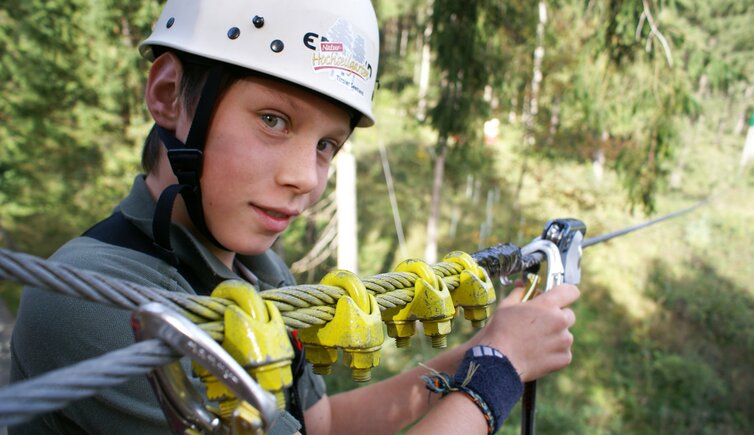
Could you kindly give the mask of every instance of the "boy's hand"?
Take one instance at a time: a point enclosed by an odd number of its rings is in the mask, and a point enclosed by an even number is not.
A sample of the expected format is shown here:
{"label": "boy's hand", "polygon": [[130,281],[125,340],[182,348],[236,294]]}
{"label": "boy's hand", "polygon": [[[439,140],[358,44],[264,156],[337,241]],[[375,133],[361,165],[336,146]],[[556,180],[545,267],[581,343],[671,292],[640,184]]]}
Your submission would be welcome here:
{"label": "boy's hand", "polygon": [[501,302],[489,324],[472,339],[473,344],[484,344],[500,350],[511,362],[518,372],[524,382],[536,379],[546,374],[567,366],[571,361],[571,347],[574,339],[569,329],[575,322],[575,314],[568,306],[578,299],[580,295],[578,288],[572,285],[563,284],[527,302],[519,303],[523,289],[517,288]]}

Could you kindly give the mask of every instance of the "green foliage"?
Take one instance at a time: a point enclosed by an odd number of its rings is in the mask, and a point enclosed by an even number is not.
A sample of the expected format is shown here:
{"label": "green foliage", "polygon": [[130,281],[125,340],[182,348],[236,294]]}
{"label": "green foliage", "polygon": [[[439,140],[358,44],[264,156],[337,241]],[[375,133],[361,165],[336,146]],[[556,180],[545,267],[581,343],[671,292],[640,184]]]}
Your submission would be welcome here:
{"label": "green foliage", "polygon": [[140,61],[134,46],[148,30],[157,5],[152,3],[78,1],[12,1],[4,3],[0,15],[5,23],[0,29],[0,49],[4,54],[0,69],[3,98],[0,102],[0,115],[4,121],[0,126],[0,193],[0,226],[7,234],[7,243],[34,253],[45,255],[103,215],[123,193],[136,168],[136,150],[147,122],[141,99],[145,62]]}
{"label": "green foliage", "polygon": [[[681,208],[718,190],[721,199],[689,216],[584,251],[583,297],[575,307],[578,317],[573,366],[539,381],[537,429],[543,433],[587,434],[596,433],[752,433],[754,336],[751,313],[754,308],[751,231],[754,169],[737,167],[744,138],[735,123],[751,116],[754,69],[754,8],[748,0],[693,0],[647,1],[657,27],[667,40],[672,62],[642,16],[645,2],[560,0],[548,3],[539,109],[533,129],[537,148],[523,147],[521,115],[529,105],[538,11],[536,1],[375,1],[383,31],[379,89],[375,101],[378,125],[353,135],[358,165],[359,234],[361,274],[374,274],[392,269],[404,256],[421,257],[432,182],[432,165],[438,135],[447,134],[449,145],[440,214],[440,253],[458,249],[470,251],[498,242],[527,243],[551,217],[572,216],[585,220],[592,236],[633,224],[651,216]],[[103,216],[126,191],[137,169],[138,149],[149,124],[141,99],[146,65],[135,49],[157,14],[158,2],[109,0],[6,0],[0,7],[0,215],[0,245],[44,256]],[[289,262],[302,258],[328,222],[313,216],[297,220],[278,247]],[[433,25],[429,123],[417,121],[418,74],[424,30],[431,18]],[[387,347],[375,379],[383,378],[435,355],[422,338],[413,338],[410,352]],[[381,142],[387,148],[407,245],[407,254],[399,250],[378,147]],[[514,218],[510,205],[525,156],[531,173],[522,187],[521,213]],[[356,387],[342,368],[327,380],[332,392]],[[482,141],[482,123],[491,117],[501,120],[501,136]],[[317,281],[336,262],[330,258],[320,267],[297,278],[304,282]],[[472,333],[467,323],[456,320],[451,340],[457,343]],[[602,178],[596,177],[591,165],[597,151],[606,158]],[[14,305],[18,288],[1,283],[0,296]],[[501,433],[518,433],[517,408]]]}
{"label": "green foliage", "polygon": [[490,114],[489,102],[483,98],[484,87],[501,83],[506,77],[506,72],[512,69],[511,60],[515,51],[511,49],[516,42],[525,44],[527,33],[531,32],[531,25],[534,15],[530,8],[525,7],[525,3],[509,2],[479,1],[470,3],[456,0],[435,0],[433,11],[433,34],[431,40],[432,48],[435,53],[434,65],[439,83],[436,100],[430,114],[432,125],[441,137],[452,135],[466,136],[479,131],[480,122],[488,118]]}

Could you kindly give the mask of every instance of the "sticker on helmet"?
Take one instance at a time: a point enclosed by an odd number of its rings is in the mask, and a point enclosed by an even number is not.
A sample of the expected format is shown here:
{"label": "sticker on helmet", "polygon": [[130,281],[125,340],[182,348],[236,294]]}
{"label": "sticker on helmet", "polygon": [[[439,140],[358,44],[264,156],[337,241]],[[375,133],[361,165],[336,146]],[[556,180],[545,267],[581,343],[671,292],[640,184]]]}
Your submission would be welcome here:
{"label": "sticker on helmet", "polygon": [[304,37],[304,45],[315,52],[312,55],[312,67],[315,72],[321,72],[329,74],[329,78],[350,89],[361,96],[365,96],[368,82],[372,75],[373,70],[367,59],[366,46],[366,40],[360,35],[355,34],[349,22],[341,18],[336,21],[323,36],[309,31]]}

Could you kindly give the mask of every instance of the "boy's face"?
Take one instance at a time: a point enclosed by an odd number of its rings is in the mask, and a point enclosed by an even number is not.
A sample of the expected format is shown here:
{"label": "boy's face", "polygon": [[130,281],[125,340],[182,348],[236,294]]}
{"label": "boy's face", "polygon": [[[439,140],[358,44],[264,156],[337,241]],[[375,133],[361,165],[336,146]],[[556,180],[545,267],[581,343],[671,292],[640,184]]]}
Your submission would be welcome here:
{"label": "boy's face", "polygon": [[292,85],[264,78],[250,77],[235,83],[220,100],[211,122],[204,153],[203,171],[201,180],[202,198],[207,226],[216,239],[231,251],[247,255],[258,254],[269,248],[295,217],[318,200],[326,186],[331,159],[350,134],[350,118],[344,109],[317,95]]}

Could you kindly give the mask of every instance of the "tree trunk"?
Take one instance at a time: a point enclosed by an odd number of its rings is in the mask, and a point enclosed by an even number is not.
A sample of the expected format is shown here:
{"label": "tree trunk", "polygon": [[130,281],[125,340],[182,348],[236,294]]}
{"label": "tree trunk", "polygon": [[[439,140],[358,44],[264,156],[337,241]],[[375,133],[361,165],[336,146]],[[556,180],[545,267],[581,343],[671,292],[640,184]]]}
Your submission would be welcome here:
{"label": "tree trunk", "polygon": [[433,0],[427,2],[425,21],[426,25],[421,44],[421,57],[419,77],[418,103],[417,112],[417,119],[422,121],[426,118],[427,102],[427,95],[429,86],[431,63],[431,46],[430,42],[433,29],[432,22]]}
{"label": "tree trunk", "polygon": [[431,264],[437,262],[437,243],[438,225],[440,213],[441,195],[444,173],[444,167],[447,149],[447,135],[443,134],[439,139],[434,169],[431,204],[427,227],[427,241],[425,253],[425,261]]}
{"label": "tree trunk", "polygon": [[533,58],[533,65],[531,87],[530,95],[528,101],[528,109],[524,109],[524,129],[523,160],[514,198],[515,198],[515,207],[520,209],[520,196],[528,166],[528,156],[529,149],[535,145],[534,127],[538,110],[538,102],[540,86],[542,79],[542,74],[541,67],[545,52],[544,43],[544,38],[545,26],[547,19],[547,9],[545,1],[540,1],[538,5],[539,13],[539,19],[536,32],[537,38],[537,46],[534,51]]}
{"label": "tree trunk", "polygon": [[750,162],[754,161],[754,115],[752,115],[749,125],[747,135],[745,140],[744,147],[741,158],[739,167],[742,169],[746,167]]}
{"label": "tree trunk", "polygon": [[351,145],[348,141],[339,153],[336,163],[337,167],[336,172],[337,229],[337,268],[358,274],[358,248],[356,190],[356,163],[355,158],[351,151]]}

